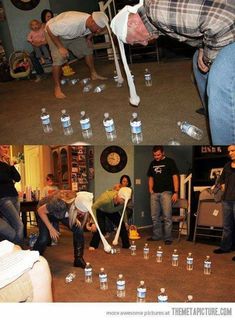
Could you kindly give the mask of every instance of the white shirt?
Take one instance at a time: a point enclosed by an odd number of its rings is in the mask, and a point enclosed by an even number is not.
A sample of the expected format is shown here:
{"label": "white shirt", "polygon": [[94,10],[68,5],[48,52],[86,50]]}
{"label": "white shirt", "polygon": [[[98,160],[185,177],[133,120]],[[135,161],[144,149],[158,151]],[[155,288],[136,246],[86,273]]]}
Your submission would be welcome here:
{"label": "white shirt", "polygon": [[73,39],[79,37],[83,37],[91,33],[91,32],[86,26],[86,22],[90,15],[88,13],[73,11],[68,11],[60,14],[55,17],[51,18],[47,23],[46,26],[50,26],[49,27],[53,35],[63,37],[61,38],[68,39]]}

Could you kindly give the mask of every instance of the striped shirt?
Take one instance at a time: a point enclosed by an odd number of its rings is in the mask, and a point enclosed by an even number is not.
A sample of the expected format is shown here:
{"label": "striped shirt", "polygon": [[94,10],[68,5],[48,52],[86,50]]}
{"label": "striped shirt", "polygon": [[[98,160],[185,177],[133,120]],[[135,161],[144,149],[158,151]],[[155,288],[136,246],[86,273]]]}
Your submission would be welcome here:
{"label": "striped shirt", "polygon": [[220,49],[235,41],[235,0],[145,0],[144,7],[139,8],[138,12],[147,28],[153,34],[158,32],[158,35],[167,35],[180,41],[199,48],[203,48],[204,54],[204,62],[209,65],[214,60]]}

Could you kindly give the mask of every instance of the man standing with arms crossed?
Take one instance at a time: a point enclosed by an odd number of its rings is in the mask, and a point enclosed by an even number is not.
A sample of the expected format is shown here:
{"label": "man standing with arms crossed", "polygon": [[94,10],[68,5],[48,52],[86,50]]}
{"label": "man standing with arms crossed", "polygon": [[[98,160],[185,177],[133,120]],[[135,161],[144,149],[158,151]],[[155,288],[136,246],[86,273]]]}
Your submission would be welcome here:
{"label": "man standing with arms crossed", "polygon": [[[170,245],[172,242],[172,203],[176,202],[179,196],[179,185],[178,170],[174,160],[165,156],[164,150],[163,146],[154,146],[152,150],[154,160],[150,164],[147,174],[149,178],[148,183],[149,187],[150,197],[151,214],[153,225],[153,236],[147,239],[149,241],[155,241],[159,240],[164,239],[166,245]],[[161,214],[163,218],[164,235],[162,233],[162,223]]]}

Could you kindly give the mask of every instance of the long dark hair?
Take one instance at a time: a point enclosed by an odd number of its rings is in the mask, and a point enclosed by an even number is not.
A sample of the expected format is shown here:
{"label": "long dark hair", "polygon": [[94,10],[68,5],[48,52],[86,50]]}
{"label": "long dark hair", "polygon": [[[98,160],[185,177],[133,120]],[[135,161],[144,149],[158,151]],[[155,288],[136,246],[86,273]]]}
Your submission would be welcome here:
{"label": "long dark hair", "polygon": [[46,15],[49,11],[50,14],[51,12],[52,18],[54,15],[52,11],[48,9],[44,9],[41,13],[41,19],[42,23],[46,23]]}
{"label": "long dark hair", "polygon": [[120,179],[120,184],[122,184],[122,181],[125,177],[127,179],[128,183],[127,187],[131,187],[132,184],[131,181],[130,177],[127,175],[122,175]]}

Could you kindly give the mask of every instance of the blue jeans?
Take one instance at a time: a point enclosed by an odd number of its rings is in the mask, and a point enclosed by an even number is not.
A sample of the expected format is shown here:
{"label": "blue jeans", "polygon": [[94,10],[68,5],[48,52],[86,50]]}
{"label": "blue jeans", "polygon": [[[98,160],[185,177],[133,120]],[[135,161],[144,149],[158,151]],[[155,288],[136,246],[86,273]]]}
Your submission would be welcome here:
{"label": "blue jeans", "polygon": [[[151,214],[153,225],[153,239],[158,240],[164,238],[165,242],[167,240],[172,240],[172,192],[168,191],[164,191],[166,192],[159,193],[155,193],[151,194],[150,204],[151,208]],[[163,222],[164,235],[162,235],[162,220]]]}
{"label": "blue jeans", "polygon": [[16,234],[15,230],[11,227],[5,219],[2,219],[0,216],[0,241],[2,240],[6,240],[10,241],[14,243]]}
{"label": "blue jeans", "polygon": [[220,246],[222,250],[226,251],[230,251],[235,241],[234,237],[235,229],[235,201],[222,201],[223,215],[223,232],[221,244]]}
{"label": "blue jeans", "polygon": [[208,105],[209,121],[212,141],[213,145],[229,145],[235,143],[235,42],[221,49],[211,67],[209,73],[204,74],[197,68],[197,61],[198,51],[196,51],[193,60],[193,65],[194,73],[203,106],[207,106],[207,96],[208,98]]}
{"label": "blue jeans", "polygon": [[24,227],[21,219],[19,214],[20,208],[20,204],[18,198],[19,197],[3,197],[5,198],[0,198],[0,209],[1,215],[10,226],[14,229],[16,234],[13,242],[16,244],[21,245],[23,244],[23,231]]}

